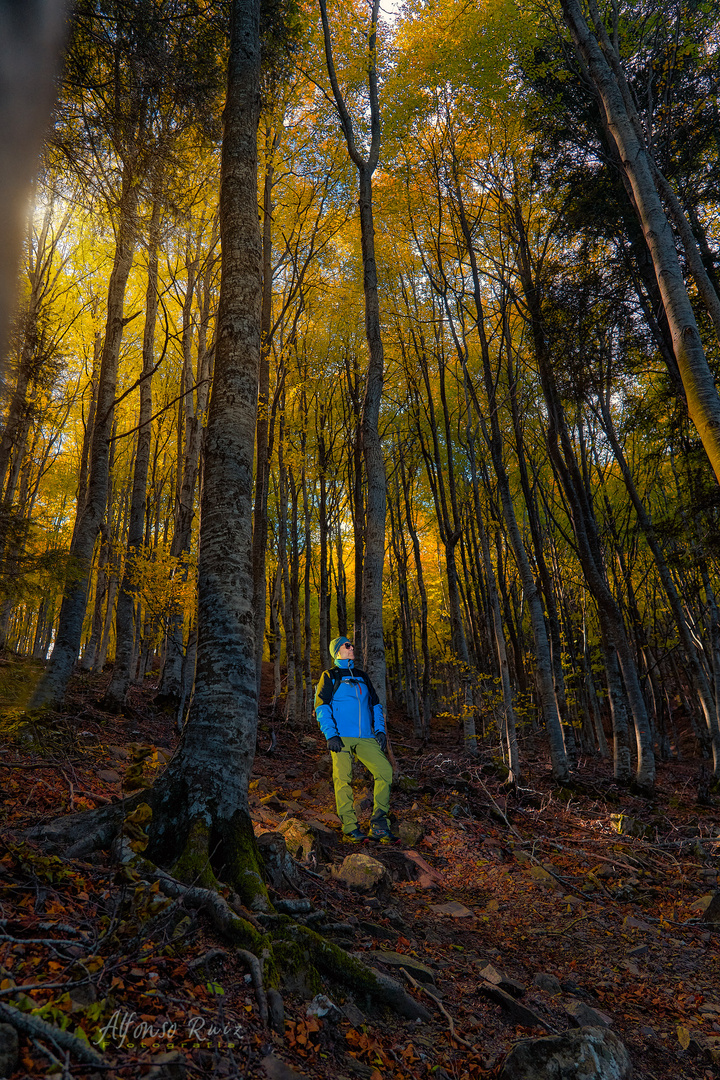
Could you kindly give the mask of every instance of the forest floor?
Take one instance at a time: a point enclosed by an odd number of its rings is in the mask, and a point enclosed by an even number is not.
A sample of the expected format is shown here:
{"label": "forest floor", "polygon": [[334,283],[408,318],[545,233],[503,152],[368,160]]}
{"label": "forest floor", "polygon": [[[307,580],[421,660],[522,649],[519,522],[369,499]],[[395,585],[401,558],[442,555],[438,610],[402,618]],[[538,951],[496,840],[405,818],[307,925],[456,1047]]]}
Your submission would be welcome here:
{"label": "forest floor", "polygon": [[[720,835],[720,800],[708,794],[698,759],[659,763],[655,796],[646,800],[614,785],[609,763],[585,758],[569,788],[556,787],[539,740],[529,735],[521,746],[526,769],[521,791],[506,791],[488,745],[473,760],[460,752],[457,726],[435,726],[431,741],[421,747],[402,717],[389,718],[399,772],[393,791],[394,822],[415,845],[350,847],[339,835],[324,743],[318,730],[275,727],[278,742],[271,754],[267,719],[262,718],[251,790],[251,810],[257,833],[306,822],[315,841],[299,866],[302,885],[272,893],[274,900],[306,898],[326,914],[324,934],[400,980],[403,963],[419,986],[406,986],[434,1015],[428,1023],[411,1022],[372,1007],[349,990],[328,983],[322,989],[340,1010],[321,1018],[309,1015],[307,997],[284,990],[285,1036],[264,1029],[246,966],[217,935],[206,917],[167,900],[139,876],[103,854],[90,861],[63,862],[22,839],[24,829],[120,797],[129,770],[142,768],[147,783],[163,768],[178,741],[172,718],[152,706],[153,685],[134,691],[127,716],[109,716],[97,707],[108,675],[75,679],[65,714],[49,714],[40,744],[20,743],[12,732],[18,697],[9,690],[0,701],[0,768],[3,826],[0,847],[0,998],[101,1046],[108,1066],[99,1072],[47,1041],[21,1037],[17,1077],[64,1076],[142,1077],[355,1078],[489,1078],[497,1075],[513,1043],[580,1024],[607,1024],[628,1048],[637,1080],[695,1080],[720,1076],[720,931],[703,921],[704,910],[716,889]],[[345,887],[330,868],[359,850],[383,862],[393,880],[389,895],[362,897]],[[1,690],[26,680],[32,669],[11,656],[2,661]],[[357,806],[367,822],[370,793],[366,774],[357,778]]]}

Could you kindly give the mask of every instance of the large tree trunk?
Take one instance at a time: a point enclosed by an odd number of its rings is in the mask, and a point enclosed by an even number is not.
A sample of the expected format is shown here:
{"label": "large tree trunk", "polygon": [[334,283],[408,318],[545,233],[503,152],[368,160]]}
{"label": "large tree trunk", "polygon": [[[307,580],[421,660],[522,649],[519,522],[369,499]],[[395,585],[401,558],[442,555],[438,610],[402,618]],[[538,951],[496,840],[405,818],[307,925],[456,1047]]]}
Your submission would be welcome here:
{"label": "large tree trunk", "polygon": [[385,550],[386,486],[385,464],[379,432],[379,416],[384,376],[384,359],[380,328],[377,271],[375,258],[371,179],[366,170],[360,170],[360,209],[366,317],[366,331],[370,355],[362,420],[362,440],[367,486],[365,525],[365,546],[362,583],[362,623],[361,634],[364,663],[381,700],[385,699],[386,665],[383,629],[383,581]]}
{"label": "large tree trunk", "polygon": [[180,750],[154,791],[150,851],[153,858],[169,860],[185,854],[180,866],[188,875],[206,876],[211,852],[215,868],[225,866],[223,876],[252,902],[261,902],[264,889],[258,875],[253,832],[247,809],[248,780],[254,758],[257,723],[257,687],[254,632],[252,553],[252,491],[259,366],[262,279],[261,240],[257,208],[257,131],[260,103],[259,0],[233,0],[221,172],[220,217],[222,272],[218,314],[215,372],[206,436],[199,558],[198,650],[194,697]]}
{"label": "large tree trunk", "polygon": [[124,175],[119,210],[114,264],[109,283],[106,327],[99,379],[95,422],[93,428],[87,491],[84,503],[78,505],[78,516],[70,553],[75,572],[65,587],[56,641],[46,671],[31,700],[31,708],[60,705],[80,648],[90,572],[96,539],[106,510],[109,476],[110,441],[112,436],[119,355],[124,325],[123,309],[126,286],[132,265],[135,238],[138,189],[136,180],[128,169]]}

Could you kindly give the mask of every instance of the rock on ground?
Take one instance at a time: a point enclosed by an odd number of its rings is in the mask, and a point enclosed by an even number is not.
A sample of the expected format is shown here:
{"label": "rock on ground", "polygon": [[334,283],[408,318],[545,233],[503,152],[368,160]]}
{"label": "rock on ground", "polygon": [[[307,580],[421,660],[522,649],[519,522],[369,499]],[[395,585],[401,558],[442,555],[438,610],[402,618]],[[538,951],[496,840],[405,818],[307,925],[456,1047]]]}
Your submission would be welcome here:
{"label": "rock on ground", "polygon": [[561,1035],[522,1040],[513,1047],[505,1060],[500,1073],[500,1080],[557,1080],[558,1076],[565,1080],[628,1080],[631,1074],[631,1063],[625,1046],[613,1033],[606,1029],[587,1027],[567,1032]]}
{"label": "rock on ground", "polygon": [[391,886],[391,879],[383,864],[369,856],[361,853],[356,853],[346,857],[340,867],[336,872],[336,877],[350,888],[363,894],[389,894]]}
{"label": "rock on ground", "polygon": [[535,987],[551,994],[556,995],[561,993],[561,985],[559,979],[553,974],[545,972],[537,972],[533,978],[533,983]]}

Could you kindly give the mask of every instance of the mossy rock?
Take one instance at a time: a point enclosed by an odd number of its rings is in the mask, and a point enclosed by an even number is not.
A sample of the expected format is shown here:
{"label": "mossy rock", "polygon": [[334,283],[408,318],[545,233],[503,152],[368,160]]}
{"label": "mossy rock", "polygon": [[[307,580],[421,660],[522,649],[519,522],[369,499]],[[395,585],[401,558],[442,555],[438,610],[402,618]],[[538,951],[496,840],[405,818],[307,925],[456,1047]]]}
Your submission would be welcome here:
{"label": "mossy rock", "polygon": [[384,865],[368,855],[361,853],[356,853],[346,857],[339,869],[333,869],[333,875],[351,889],[364,895],[376,895],[387,896],[391,889],[391,880],[388,872]]}

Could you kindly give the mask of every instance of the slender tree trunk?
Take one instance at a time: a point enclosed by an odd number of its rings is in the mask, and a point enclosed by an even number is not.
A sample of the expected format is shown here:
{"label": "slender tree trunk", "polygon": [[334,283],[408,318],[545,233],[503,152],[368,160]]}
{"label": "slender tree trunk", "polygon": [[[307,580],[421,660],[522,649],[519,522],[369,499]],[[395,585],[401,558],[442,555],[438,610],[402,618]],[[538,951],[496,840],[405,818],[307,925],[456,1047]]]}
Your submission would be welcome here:
{"label": "slender tree trunk", "polygon": [[409,479],[406,474],[402,454],[399,463],[405,511],[405,518],[412,544],[417,586],[420,597],[421,609],[420,629],[423,660],[422,687],[422,737],[427,738],[430,732],[431,711],[430,692],[431,668],[428,634],[428,603],[419,540],[412,513]]}
{"label": "slender tree trunk", "polygon": [[293,471],[290,467],[288,474],[291,496],[292,513],[291,518],[291,541],[290,584],[291,609],[293,630],[291,639],[293,644],[293,664],[295,675],[295,701],[294,714],[298,719],[302,719],[303,676],[302,671],[302,639],[300,617],[299,576],[298,498],[299,492]]}
{"label": "slender tree trunk", "polygon": [[336,604],[338,628],[338,635],[347,636],[348,623],[347,618],[347,596],[342,535],[342,520],[338,514],[335,532],[336,560]]}
{"label": "slender tree trunk", "polygon": [[716,706],[708,679],[699,657],[696,645],[684,611],[682,603],[663,552],[660,547],[651,518],[637,490],[628,464],[617,437],[612,420],[608,391],[601,401],[601,410],[604,428],[623,476],[624,481],[637,515],[639,523],[655,561],[680,637],[690,671],[692,682],[699,698],[713,750],[714,771],[717,776],[720,771],[720,731]]}
{"label": "slender tree trunk", "polygon": [[319,480],[319,505],[318,509],[319,549],[319,573],[320,583],[318,599],[319,612],[318,619],[319,627],[318,640],[321,668],[326,671],[331,665],[329,650],[329,643],[331,638],[330,599],[330,580],[328,571],[330,523],[328,519],[327,479],[328,467],[328,457],[325,439],[326,413],[322,403],[318,411],[318,429],[317,445]]}
{"label": "slender tree trunk", "polygon": [[[561,0],[566,22],[588,67],[589,74],[600,96],[610,131],[616,143],[625,173],[630,183],[635,206],[654,263],[656,275],[672,336],[675,355],[685,391],[690,415],[697,429],[717,478],[720,482],[720,399],[706,357],[679,261],[671,228],[661,202],[654,179],[653,162],[633,120],[631,103],[623,92],[625,84],[618,62],[613,72],[613,47],[605,57],[597,40],[590,32],[578,0]],[[602,38],[598,17],[596,27]]]}
{"label": "slender tree trunk", "polygon": [[107,318],[99,379],[96,416],[93,428],[87,496],[78,516],[70,554],[77,572],[65,587],[56,641],[46,671],[31,700],[31,708],[61,705],[80,647],[93,552],[98,532],[106,510],[108,492],[110,441],[112,435],[119,354],[123,331],[123,307],[126,287],[133,260],[138,190],[135,178],[126,170],[120,202],[115,255],[108,291]]}
{"label": "slender tree trunk", "polygon": [[288,483],[287,470],[284,463],[284,420],[281,419],[278,449],[279,493],[278,508],[278,559],[282,575],[282,616],[285,640],[286,682],[285,715],[287,720],[291,722],[295,719],[296,686],[294,630],[288,548]]}
{"label": "slender tree trunk", "polygon": [[368,39],[368,63],[367,68],[370,111],[371,140],[367,158],[363,158],[357,147],[352,122],[336,78],[325,0],[320,0],[326,60],[333,93],[350,157],[358,169],[359,189],[359,208],[365,306],[365,323],[369,354],[362,418],[362,445],[367,485],[365,524],[365,547],[362,577],[362,604],[361,647],[365,665],[382,703],[385,698],[386,667],[383,631],[383,579],[385,548],[386,484],[385,465],[379,431],[379,416],[384,377],[384,358],[381,329],[374,233],[372,177],[379,160],[380,134],[376,41],[380,0],[373,0]]}
{"label": "slender tree trunk", "polygon": [[303,468],[302,481],[302,487],[304,522],[303,612],[304,621],[303,644],[303,675],[304,689],[303,698],[304,702],[303,719],[306,724],[310,725],[313,715],[314,701],[314,691],[311,664],[312,631],[310,598],[311,592],[311,571],[312,567],[311,550],[312,537],[311,532],[311,510],[306,472]]}
{"label": "slender tree trunk", "polygon": [[84,649],[80,664],[81,670],[92,671],[99,651],[104,621],[104,607],[107,589],[107,568],[110,557],[110,550],[109,533],[106,525],[103,521],[100,532],[100,548],[98,556],[94,601],[90,635]]}
{"label": "slender tree trunk", "polygon": [[263,191],[263,205],[262,260],[263,280],[261,314],[261,349],[259,375],[258,410],[256,438],[256,471],[253,528],[253,571],[257,683],[259,695],[264,645],[267,601],[266,593],[265,558],[268,530],[269,431],[269,377],[271,344],[273,275],[272,270],[272,194],[274,179],[274,156],[279,140],[278,130],[272,138],[269,126],[265,130],[265,171]]}
{"label": "slender tree trunk", "polygon": [[115,658],[112,679],[104,696],[104,707],[114,710],[122,709],[131,680],[132,662],[135,652],[135,599],[132,591],[136,574],[135,560],[143,545],[146,493],[152,433],[150,420],[152,416],[152,377],[154,366],[154,348],[158,303],[158,259],[160,212],[160,201],[156,198],[153,204],[149,235],[148,276],[143,344],[143,364],[140,388],[139,427],[134,469],[127,548],[123,578],[117,601]]}
{"label": "slender tree trunk", "polygon": [[541,597],[519,528],[502,451],[502,437],[498,416],[497,386],[491,371],[480,280],[472,237],[459,186],[456,189],[458,216],[471,268],[477,330],[481,347],[483,377],[490,419],[490,432],[485,423],[461,347],[457,350],[463,364],[464,379],[489,448],[498,484],[501,505],[509,541],[513,551],[530,613],[535,649],[537,681],[541,712],[547,731],[554,779],[562,782],[568,779],[568,761],[555,693],[550,646]]}
{"label": "slender tree trunk", "polygon": [[[188,238],[187,267],[188,276],[183,315],[183,371],[184,443],[182,453],[182,468],[178,463],[179,486],[173,535],[170,551],[171,556],[179,561],[174,572],[183,580],[187,577],[188,569],[181,561],[187,557],[191,547],[196,497],[203,444],[203,427],[206,414],[209,390],[212,355],[207,343],[207,328],[210,310],[209,299],[209,285],[206,280],[199,330],[197,349],[197,391],[193,391],[192,340],[192,307],[197,277],[198,255],[191,252]],[[158,697],[162,701],[177,705],[182,695],[182,670],[184,659],[184,631],[185,613],[181,605],[177,604],[172,607],[168,618],[166,654]]]}

